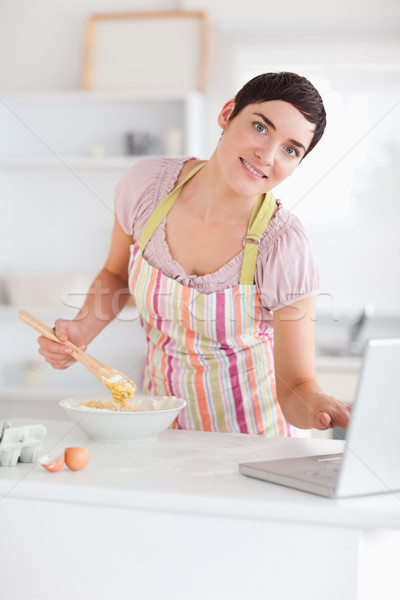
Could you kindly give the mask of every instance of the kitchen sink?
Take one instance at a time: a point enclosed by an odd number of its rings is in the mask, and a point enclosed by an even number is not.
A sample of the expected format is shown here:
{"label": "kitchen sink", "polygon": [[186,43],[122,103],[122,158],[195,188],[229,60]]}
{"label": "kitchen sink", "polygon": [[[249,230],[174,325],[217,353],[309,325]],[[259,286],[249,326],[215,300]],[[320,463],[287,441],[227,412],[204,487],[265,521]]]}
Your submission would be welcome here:
{"label": "kitchen sink", "polygon": [[374,308],[371,304],[366,304],[362,311],[357,314],[342,315],[334,320],[330,317],[319,316],[316,323],[316,353],[321,356],[352,358],[360,358],[369,339],[395,338],[400,337],[400,317],[398,314],[394,315],[379,315],[374,314]]}

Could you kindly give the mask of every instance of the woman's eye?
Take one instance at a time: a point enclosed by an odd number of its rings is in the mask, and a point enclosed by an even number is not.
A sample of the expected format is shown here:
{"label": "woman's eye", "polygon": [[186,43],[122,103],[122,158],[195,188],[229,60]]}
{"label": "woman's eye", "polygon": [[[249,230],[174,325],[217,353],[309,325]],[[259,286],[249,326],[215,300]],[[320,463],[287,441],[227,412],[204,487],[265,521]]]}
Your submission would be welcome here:
{"label": "woman's eye", "polygon": [[298,155],[298,151],[292,147],[288,146],[287,148],[286,146],[286,151],[289,155],[290,156],[297,157]]}
{"label": "woman's eye", "polygon": [[258,133],[265,133],[266,131],[266,127],[262,124],[258,122],[254,122],[253,125]]}

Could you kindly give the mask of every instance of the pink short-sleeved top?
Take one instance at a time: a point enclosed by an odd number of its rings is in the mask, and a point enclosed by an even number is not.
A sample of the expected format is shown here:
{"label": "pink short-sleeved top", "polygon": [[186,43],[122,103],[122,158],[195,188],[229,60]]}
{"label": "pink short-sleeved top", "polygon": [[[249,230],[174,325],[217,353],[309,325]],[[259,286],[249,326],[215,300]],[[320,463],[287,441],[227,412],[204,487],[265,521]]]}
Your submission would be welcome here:
{"label": "pink short-sleeved top", "polygon": [[[260,294],[262,306],[262,315],[265,320],[272,320],[272,312],[299,300],[317,294],[319,285],[319,270],[312,246],[299,219],[284,208],[278,200],[278,210],[261,237],[255,272],[255,282]],[[184,163],[192,158],[161,158],[143,159],[131,167],[121,179],[117,187],[115,197],[115,213],[123,231],[138,240],[144,227],[155,208],[169,193],[174,187]],[[215,272],[200,276],[186,274],[181,265],[171,257],[165,235],[166,219],[164,219],[151,238],[144,251],[144,257],[150,265],[158,269],[165,275],[177,281],[184,286],[193,288],[204,294],[211,293],[239,285],[243,256],[243,251]]]}

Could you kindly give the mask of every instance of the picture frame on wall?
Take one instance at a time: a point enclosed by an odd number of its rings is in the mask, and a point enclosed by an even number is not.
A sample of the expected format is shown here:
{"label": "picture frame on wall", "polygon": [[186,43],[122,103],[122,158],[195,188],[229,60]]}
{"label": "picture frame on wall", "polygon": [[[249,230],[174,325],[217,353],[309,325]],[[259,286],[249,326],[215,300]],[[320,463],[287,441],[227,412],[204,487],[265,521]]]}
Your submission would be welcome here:
{"label": "picture frame on wall", "polygon": [[99,14],[91,15],[86,27],[83,75],[83,89],[88,90],[192,90],[204,91],[206,84],[209,31],[208,20],[205,12],[193,11],[160,11],[150,12]]}

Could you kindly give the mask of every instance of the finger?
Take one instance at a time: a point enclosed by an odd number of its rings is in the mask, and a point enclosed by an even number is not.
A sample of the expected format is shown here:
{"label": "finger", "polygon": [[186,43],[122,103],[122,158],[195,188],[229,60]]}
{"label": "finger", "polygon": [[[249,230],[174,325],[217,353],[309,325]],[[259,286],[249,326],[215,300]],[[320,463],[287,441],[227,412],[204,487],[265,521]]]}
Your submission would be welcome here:
{"label": "finger", "polygon": [[347,428],[350,416],[351,411],[351,407],[341,403],[329,409],[329,412],[321,412],[318,416],[318,425],[315,427],[322,430],[326,429],[338,427]]}
{"label": "finger", "polygon": [[57,319],[55,323],[54,329],[57,337],[60,341],[64,342],[68,340],[68,323],[61,319]]}
{"label": "finger", "polygon": [[72,356],[66,356],[59,353],[49,353],[41,349],[40,348],[39,354],[43,356],[46,362],[48,362],[52,367],[57,368],[66,368],[70,366],[76,362]]}
{"label": "finger", "polygon": [[327,412],[323,412],[318,415],[317,420],[317,424],[316,428],[322,430],[323,430],[327,429],[333,426],[331,417]]}
{"label": "finger", "polygon": [[71,355],[71,349],[66,346],[50,340],[42,336],[37,339],[38,345],[39,343],[40,348],[46,352],[51,353],[65,355]]}
{"label": "finger", "polygon": [[38,352],[39,354],[47,359],[54,361],[60,361],[73,360],[71,354],[67,354],[63,352],[58,351],[54,352],[50,352],[42,348],[39,348]]}
{"label": "finger", "polygon": [[59,369],[63,369],[68,367],[75,363],[76,361],[72,358],[67,358],[61,357],[58,355],[48,355],[44,353],[43,356],[46,362],[50,364],[53,368]]}
{"label": "finger", "polygon": [[62,361],[56,362],[52,362],[46,359],[46,363],[47,362],[55,369],[59,370],[63,370],[68,368],[76,361],[66,361],[68,362]]}
{"label": "finger", "polygon": [[66,357],[58,355],[44,353],[42,354],[46,362],[50,364],[55,368],[61,368],[59,367],[65,368],[70,366],[76,362],[74,358],[70,357]]}
{"label": "finger", "polygon": [[349,421],[351,413],[351,407],[343,404],[336,407],[334,418],[334,422],[336,427],[340,427],[347,428],[348,426]]}

